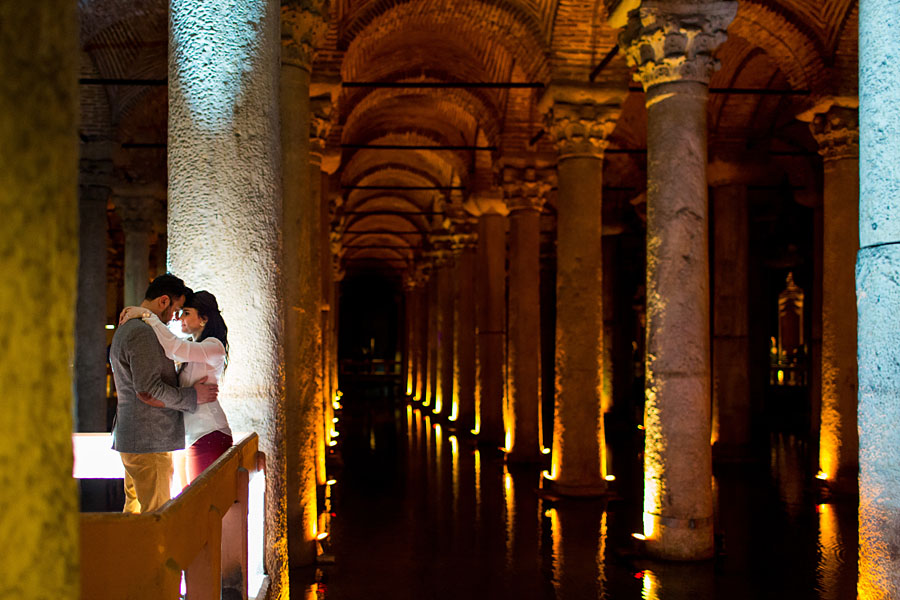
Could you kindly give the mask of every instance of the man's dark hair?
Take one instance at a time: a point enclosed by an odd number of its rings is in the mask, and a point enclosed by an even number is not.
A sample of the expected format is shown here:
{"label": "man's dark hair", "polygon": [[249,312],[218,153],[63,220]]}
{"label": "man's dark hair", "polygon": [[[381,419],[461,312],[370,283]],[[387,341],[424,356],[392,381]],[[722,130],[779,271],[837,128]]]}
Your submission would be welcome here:
{"label": "man's dark hair", "polygon": [[177,297],[184,296],[187,300],[193,294],[192,290],[184,285],[183,280],[175,276],[170,273],[166,273],[155,278],[150,284],[145,294],[145,300],[154,300],[162,296],[167,296],[174,301]]}

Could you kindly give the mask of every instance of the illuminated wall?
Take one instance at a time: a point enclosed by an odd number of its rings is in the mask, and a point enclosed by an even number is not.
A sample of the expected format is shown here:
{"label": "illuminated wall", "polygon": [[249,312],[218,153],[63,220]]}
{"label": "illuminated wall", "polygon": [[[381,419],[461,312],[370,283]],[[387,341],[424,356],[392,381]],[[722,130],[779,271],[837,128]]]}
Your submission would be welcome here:
{"label": "illuminated wall", "polygon": [[4,404],[0,450],[0,540],[4,549],[0,583],[4,598],[78,598],[78,506],[76,482],[71,478],[73,409],[71,362],[74,348],[73,339],[78,253],[76,112],[78,104],[76,85],[77,38],[75,4],[65,0],[51,0],[38,3],[4,3],[0,9],[0,76],[3,82],[0,97],[0,147],[4,148],[0,169],[0,205],[4,217],[0,223],[0,354],[0,390]]}

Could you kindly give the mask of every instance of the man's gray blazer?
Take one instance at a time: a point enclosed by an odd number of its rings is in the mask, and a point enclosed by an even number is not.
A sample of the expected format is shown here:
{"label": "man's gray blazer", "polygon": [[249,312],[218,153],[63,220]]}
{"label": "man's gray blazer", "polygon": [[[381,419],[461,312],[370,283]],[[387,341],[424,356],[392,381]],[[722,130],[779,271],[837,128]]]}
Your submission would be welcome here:
{"label": "man's gray blazer", "polygon": [[[131,319],[118,328],[113,338],[110,351],[110,362],[115,380],[118,399],[116,418],[113,434],[113,448],[119,452],[138,453],[166,452],[185,448],[184,412],[195,412],[197,407],[196,390],[191,387],[178,389],[176,373],[173,361],[165,356],[164,351],[151,327],[140,319]],[[145,392],[164,403],[167,408],[156,408],[137,399],[136,392]]]}

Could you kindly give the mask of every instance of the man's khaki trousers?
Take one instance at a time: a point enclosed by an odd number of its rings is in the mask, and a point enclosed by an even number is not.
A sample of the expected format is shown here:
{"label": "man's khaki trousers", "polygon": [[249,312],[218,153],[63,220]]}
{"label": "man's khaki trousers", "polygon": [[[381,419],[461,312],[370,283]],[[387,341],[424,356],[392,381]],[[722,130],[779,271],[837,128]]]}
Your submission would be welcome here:
{"label": "man's khaki trousers", "polygon": [[129,453],[121,452],[120,454],[125,470],[124,488],[126,499],[123,512],[132,513],[150,512],[159,508],[171,498],[170,491],[173,474],[172,454],[168,452],[158,453]]}

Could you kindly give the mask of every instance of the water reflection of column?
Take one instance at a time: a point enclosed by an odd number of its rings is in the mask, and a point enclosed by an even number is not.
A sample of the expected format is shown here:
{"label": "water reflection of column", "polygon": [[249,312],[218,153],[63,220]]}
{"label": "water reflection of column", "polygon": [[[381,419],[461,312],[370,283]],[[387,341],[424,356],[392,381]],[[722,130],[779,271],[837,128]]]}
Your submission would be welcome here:
{"label": "water reflection of column", "polygon": [[841,505],[822,504],[817,507],[819,521],[818,544],[817,587],[820,600],[840,600],[853,597],[855,590],[855,575],[857,571],[856,530],[846,525],[855,523],[855,511],[845,511],[852,514],[839,514]]}
{"label": "water reflection of column", "polygon": [[540,483],[540,474],[534,469],[514,469],[504,474],[506,480],[505,491],[507,495],[507,559],[512,577],[510,583],[510,597],[531,597],[533,593],[533,579],[516,575],[534,573],[540,571],[541,565],[540,539],[541,519],[538,494],[534,494]]}
{"label": "water reflection of column", "polygon": [[588,502],[566,503],[554,508],[549,509],[551,525],[553,572],[553,584],[558,600],[571,598],[602,597],[603,588],[598,588],[605,579],[605,552],[600,551],[606,547],[605,509],[596,501]]}
{"label": "water reflection of column", "polygon": [[647,177],[647,349],[644,472],[644,530],[648,551],[662,558],[690,560],[710,558],[714,552],[712,519],[710,425],[709,287],[707,224],[706,121],[709,77],[716,65],[711,53],[726,39],[725,29],[737,12],[737,1],[696,4],[652,3],[629,13],[629,21],[620,41],[645,90],[648,134]]}

